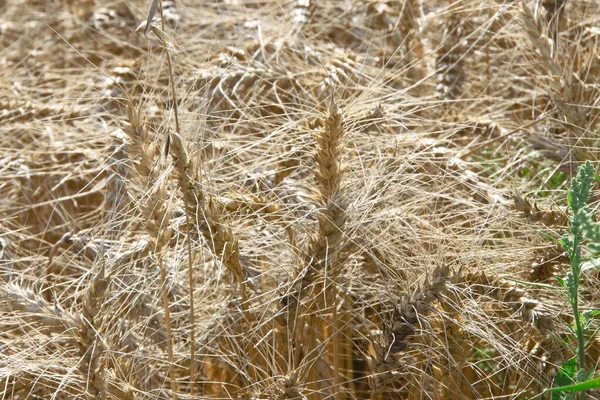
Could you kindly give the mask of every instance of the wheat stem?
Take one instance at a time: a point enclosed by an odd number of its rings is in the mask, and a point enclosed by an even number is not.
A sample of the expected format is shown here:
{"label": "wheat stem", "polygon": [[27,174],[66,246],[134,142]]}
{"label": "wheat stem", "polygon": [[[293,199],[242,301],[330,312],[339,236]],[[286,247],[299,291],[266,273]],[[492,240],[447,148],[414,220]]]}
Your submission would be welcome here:
{"label": "wheat stem", "polygon": [[[175,125],[175,129],[177,133],[181,133],[180,129],[178,113],[178,106],[175,86],[174,71],[171,54],[168,49],[166,41],[163,38],[159,36],[161,40],[165,50],[167,57],[167,61],[169,74],[169,78],[170,90],[173,104],[172,106],[174,111]],[[165,27],[163,7],[163,0],[160,0],[161,26],[163,32],[165,31]],[[167,135],[165,145],[165,157],[169,154],[170,140],[170,136],[167,132]]]}

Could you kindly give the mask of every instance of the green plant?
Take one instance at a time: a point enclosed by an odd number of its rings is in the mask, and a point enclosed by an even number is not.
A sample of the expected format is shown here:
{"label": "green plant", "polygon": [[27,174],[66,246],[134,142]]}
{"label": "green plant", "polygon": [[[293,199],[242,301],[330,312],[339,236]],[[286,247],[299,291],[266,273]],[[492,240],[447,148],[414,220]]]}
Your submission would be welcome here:
{"label": "green plant", "polygon": [[596,178],[596,172],[591,162],[588,161],[579,168],[577,176],[573,180],[567,199],[571,215],[569,219],[569,229],[558,241],[568,254],[571,267],[564,278],[557,278],[560,285],[564,290],[563,295],[569,302],[573,314],[574,322],[569,328],[575,338],[575,356],[564,363],[559,370],[555,382],[560,386],[548,390],[554,392],[553,399],[574,398],[574,394],[564,395],[565,391],[580,391],[600,386],[600,378],[589,380],[594,371],[593,368],[586,370],[586,337],[592,326],[594,317],[600,314],[600,310],[591,310],[581,311],[580,288],[581,280],[585,272],[600,267],[600,258],[596,258],[600,252],[600,223],[595,222],[592,214],[588,208],[588,204]]}

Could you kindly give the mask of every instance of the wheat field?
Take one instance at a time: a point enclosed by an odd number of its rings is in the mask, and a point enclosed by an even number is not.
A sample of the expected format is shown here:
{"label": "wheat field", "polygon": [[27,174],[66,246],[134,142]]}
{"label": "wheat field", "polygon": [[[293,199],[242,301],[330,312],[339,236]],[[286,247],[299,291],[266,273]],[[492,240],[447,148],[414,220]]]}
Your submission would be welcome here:
{"label": "wheat field", "polygon": [[[600,3],[596,0],[206,0],[78,0],[1,0],[0,5],[0,357],[0,399],[332,399],[563,399],[545,392],[575,350],[566,343],[573,317],[556,281],[568,272],[569,258],[553,240],[568,230],[567,190],[581,163],[600,160]],[[600,271],[594,270],[581,280],[581,309],[600,309]],[[587,362],[595,377],[600,370],[600,339],[594,330],[588,337]],[[578,398],[600,398],[592,389]],[[600,199],[592,196],[592,211]]]}

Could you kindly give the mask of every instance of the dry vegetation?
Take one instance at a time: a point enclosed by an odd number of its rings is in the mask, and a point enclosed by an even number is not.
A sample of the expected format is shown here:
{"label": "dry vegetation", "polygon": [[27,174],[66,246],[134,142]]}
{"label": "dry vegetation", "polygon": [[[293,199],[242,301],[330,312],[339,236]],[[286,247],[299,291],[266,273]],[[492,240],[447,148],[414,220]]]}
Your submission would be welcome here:
{"label": "dry vegetation", "polygon": [[[550,287],[525,285],[523,281],[557,285],[554,276],[565,275],[569,259],[539,231],[556,236],[566,229],[566,188],[580,163],[599,160],[600,4],[595,0],[568,1],[434,0],[284,0],[163,0],[164,37],[159,19],[146,36],[135,28],[146,19],[149,0],[7,0],[0,2],[0,399],[436,399],[533,398],[552,385],[558,367],[574,353],[559,341],[571,319],[567,302]],[[600,305],[600,275],[593,271],[582,284],[582,308]],[[589,366],[599,370],[600,342],[596,337],[588,350]]]}

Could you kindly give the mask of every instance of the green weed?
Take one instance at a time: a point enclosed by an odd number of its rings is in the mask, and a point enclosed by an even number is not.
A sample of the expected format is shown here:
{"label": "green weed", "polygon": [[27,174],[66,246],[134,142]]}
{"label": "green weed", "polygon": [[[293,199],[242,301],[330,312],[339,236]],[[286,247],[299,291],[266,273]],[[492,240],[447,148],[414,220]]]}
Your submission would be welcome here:
{"label": "green weed", "polygon": [[[592,194],[592,190],[597,178],[596,171],[591,162],[587,162],[579,168],[577,176],[573,180],[567,199],[571,214],[569,218],[569,230],[557,241],[568,253],[570,261],[570,269],[564,278],[557,278],[572,311],[574,322],[569,328],[571,339],[574,348],[575,356],[563,363],[558,372],[555,382],[556,387],[548,390],[554,393],[551,399],[574,399],[576,394],[567,392],[575,392],[600,387],[600,377],[590,380],[595,368],[586,369],[586,357],[587,337],[594,324],[594,318],[600,314],[600,309],[581,311],[580,286],[584,275],[587,271],[600,268],[600,224],[594,221],[593,215],[587,207]],[[591,337],[598,333],[596,328]]]}

